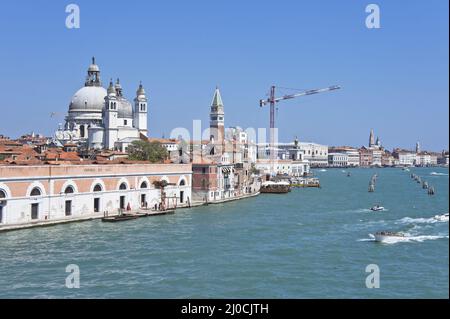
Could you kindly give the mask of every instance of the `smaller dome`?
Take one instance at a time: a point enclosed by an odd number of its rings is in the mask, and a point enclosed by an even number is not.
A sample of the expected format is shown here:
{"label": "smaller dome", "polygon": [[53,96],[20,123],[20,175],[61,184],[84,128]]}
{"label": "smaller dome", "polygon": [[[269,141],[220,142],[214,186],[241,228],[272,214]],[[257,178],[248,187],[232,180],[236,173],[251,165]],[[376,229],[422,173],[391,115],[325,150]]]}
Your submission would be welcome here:
{"label": "smaller dome", "polygon": [[112,80],[111,79],[109,86],[107,90],[108,95],[114,95],[115,97],[116,93],[116,90],[113,84]]}
{"label": "smaller dome", "polygon": [[146,94],[142,84],[141,82],[136,93],[137,96],[142,96],[140,95],[144,96]]}
{"label": "smaller dome", "polygon": [[88,69],[88,72],[100,72],[98,65],[94,64],[91,64]]}
{"label": "smaller dome", "polygon": [[122,86],[121,86],[119,78],[117,78],[115,86],[116,90],[118,89],[122,89]]}

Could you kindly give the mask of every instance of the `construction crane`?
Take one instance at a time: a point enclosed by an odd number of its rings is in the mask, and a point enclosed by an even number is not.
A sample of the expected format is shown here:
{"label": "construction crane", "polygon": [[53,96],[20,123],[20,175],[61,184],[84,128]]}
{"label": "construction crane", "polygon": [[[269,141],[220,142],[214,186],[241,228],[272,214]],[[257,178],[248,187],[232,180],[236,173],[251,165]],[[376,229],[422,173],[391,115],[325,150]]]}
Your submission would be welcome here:
{"label": "construction crane", "polygon": [[276,87],[272,86],[270,90],[270,95],[268,99],[260,99],[260,108],[268,104],[270,105],[270,146],[269,144],[270,150],[270,158],[272,162],[275,158],[274,157],[274,151],[275,143],[274,139],[275,119],[275,104],[283,100],[292,99],[298,97],[310,95],[336,90],[342,88],[338,85],[334,85],[326,88],[318,89],[313,89],[293,94],[285,95],[276,99],[275,95],[275,91]]}

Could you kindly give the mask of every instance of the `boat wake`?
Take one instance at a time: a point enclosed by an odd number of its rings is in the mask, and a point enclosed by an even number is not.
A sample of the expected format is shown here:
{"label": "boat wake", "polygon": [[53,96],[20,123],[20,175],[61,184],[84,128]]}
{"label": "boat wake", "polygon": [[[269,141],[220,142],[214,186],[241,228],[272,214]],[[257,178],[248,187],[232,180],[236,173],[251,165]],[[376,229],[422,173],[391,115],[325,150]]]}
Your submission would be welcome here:
{"label": "boat wake", "polygon": [[447,176],[449,175],[445,173],[435,172],[431,172],[430,175],[435,176]]}
{"label": "boat wake", "polygon": [[449,222],[449,218],[448,214],[444,214],[440,215],[437,215],[433,217],[429,218],[417,218],[405,217],[399,220],[398,223],[405,224],[432,224],[436,223]]}

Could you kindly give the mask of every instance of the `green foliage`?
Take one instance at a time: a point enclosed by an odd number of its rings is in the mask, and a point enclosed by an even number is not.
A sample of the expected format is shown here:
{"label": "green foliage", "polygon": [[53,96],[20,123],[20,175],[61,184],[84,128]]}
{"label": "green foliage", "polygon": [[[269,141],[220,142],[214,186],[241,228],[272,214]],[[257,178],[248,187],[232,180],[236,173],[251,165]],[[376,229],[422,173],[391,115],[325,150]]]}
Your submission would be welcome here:
{"label": "green foliage", "polygon": [[142,140],[137,141],[133,141],[128,148],[128,158],[131,160],[148,161],[152,163],[162,162],[167,158],[168,154],[166,148],[162,146],[160,142],[150,142]]}

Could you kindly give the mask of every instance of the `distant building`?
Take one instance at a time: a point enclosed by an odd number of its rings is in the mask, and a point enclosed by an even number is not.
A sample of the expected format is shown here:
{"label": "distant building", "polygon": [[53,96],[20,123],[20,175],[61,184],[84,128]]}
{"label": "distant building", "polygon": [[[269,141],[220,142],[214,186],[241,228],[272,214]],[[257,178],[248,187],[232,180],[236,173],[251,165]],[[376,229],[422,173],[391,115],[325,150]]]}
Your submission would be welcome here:
{"label": "distant building", "polygon": [[310,170],[309,165],[307,161],[297,161],[288,159],[282,160],[277,160],[274,164],[268,159],[261,159],[256,162],[255,168],[259,171],[261,175],[270,175],[273,168],[275,175],[283,175],[296,177],[300,177],[309,174]]}
{"label": "distant building", "polygon": [[394,159],[395,157],[398,161],[398,165],[405,166],[412,166],[416,165],[416,159],[417,161],[416,153],[411,151],[406,150],[396,148],[398,149],[394,149],[393,153]]}
{"label": "distant building", "polygon": [[328,156],[328,165],[332,167],[345,167],[349,166],[348,157],[348,155],[344,152],[340,153],[338,152],[334,152],[330,153],[329,151]]}
{"label": "distant building", "polygon": [[373,129],[370,130],[369,141],[369,147],[373,147],[375,146],[375,142],[374,133]]}
{"label": "distant building", "polygon": [[382,157],[383,151],[379,149],[372,149],[372,166],[376,166],[381,167],[382,165]]}
{"label": "distant building", "polygon": [[360,161],[360,166],[364,167],[368,167],[372,166],[373,160],[373,150],[369,148],[367,148],[363,146],[359,149]]}
{"label": "distant building", "polygon": [[388,151],[384,151],[382,155],[381,164],[384,167],[390,167],[396,165],[395,163],[395,159],[393,155],[389,152]]}
{"label": "distant building", "polygon": [[338,147],[329,147],[328,152],[328,154],[333,153],[337,153],[346,154],[347,158],[347,166],[352,167],[356,167],[360,165],[360,157],[358,149],[348,146],[340,146]]}
{"label": "distant building", "polygon": [[438,165],[450,166],[449,165],[449,152],[447,151],[442,151],[442,152],[439,157],[438,155],[437,161]]}
{"label": "distant building", "polygon": [[[280,160],[285,160],[290,159],[296,161],[303,161],[312,167],[324,167],[328,166],[328,146],[315,143],[305,142],[300,142],[297,140],[291,143],[279,143],[275,145],[277,157]],[[258,149],[258,159],[268,159],[270,154],[270,143],[260,143],[257,145]]]}

